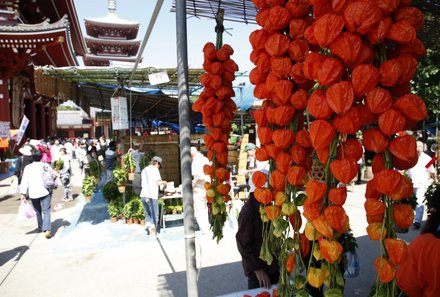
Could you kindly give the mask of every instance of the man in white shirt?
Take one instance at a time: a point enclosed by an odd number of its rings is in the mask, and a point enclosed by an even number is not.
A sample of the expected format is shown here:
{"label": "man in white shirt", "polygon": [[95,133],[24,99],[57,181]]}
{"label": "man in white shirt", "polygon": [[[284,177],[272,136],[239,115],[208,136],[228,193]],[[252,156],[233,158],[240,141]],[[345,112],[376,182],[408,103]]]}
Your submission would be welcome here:
{"label": "man in white shirt", "polygon": [[198,151],[196,147],[191,147],[191,156],[192,160],[191,167],[193,179],[192,182],[193,189],[194,211],[194,215],[196,219],[202,234],[206,234],[209,230],[210,227],[208,215],[208,211],[206,194],[206,190],[204,186],[205,181],[210,181],[210,177],[205,174],[203,169],[204,165],[209,165],[209,161],[207,157],[206,157]]}
{"label": "man in white shirt", "polygon": [[431,157],[424,153],[424,143],[420,141],[417,141],[417,152],[419,156],[418,161],[415,166],[408,170],[408,175],[411,179],[413,183],[414,194],[417,198],[417,204],[413,226],[414,229],[419,229],[423,218],[424,208],[424,197],[428,187],[435,178],[435,170],[432,164],[426,167],[431,160]]}
{"label": "man in white shirt", "polygon": [[148,229],[150,235],[155,236],[158,228],[159,212],[158,202],[159,190],[159,186],[166,186],[167,182],[162,180],[159,170],[162,164],[162,160],[159,156],[154,156],[151,161],[149,165],[142,170],[141,175],[141,187],[142,187],[140,195],[142,203],[144,207],[145,216],[148,221],[147,229]]}

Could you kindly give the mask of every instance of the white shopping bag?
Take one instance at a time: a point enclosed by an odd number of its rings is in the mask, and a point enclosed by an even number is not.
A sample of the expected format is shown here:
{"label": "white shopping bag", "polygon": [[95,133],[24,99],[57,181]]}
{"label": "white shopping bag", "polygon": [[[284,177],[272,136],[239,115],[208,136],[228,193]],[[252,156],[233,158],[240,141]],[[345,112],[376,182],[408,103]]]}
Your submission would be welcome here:
{"label": "white shopping bag", "polygon": [[17,220],[21,221],[23,220],[27,220],[32,218],[35,217],[36,214],[34,209],[32,205],[25,200],[23,198],[19,207],[17,216]]}

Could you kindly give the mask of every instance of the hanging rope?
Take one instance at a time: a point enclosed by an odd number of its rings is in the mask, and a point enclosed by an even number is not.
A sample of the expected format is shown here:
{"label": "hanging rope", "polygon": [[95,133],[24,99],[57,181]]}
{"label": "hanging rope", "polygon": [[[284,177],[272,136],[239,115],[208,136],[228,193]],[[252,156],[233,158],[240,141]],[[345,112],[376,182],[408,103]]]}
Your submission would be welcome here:
{"label": "hanging rope", "polygon": [[224,9],[219,8],[215,19],[216,21],[215,31],[217,35],[216,40],[216,49],[220,49],[222,47],[223,43],[223,33],[225,30],[223,23],[224,19]]}

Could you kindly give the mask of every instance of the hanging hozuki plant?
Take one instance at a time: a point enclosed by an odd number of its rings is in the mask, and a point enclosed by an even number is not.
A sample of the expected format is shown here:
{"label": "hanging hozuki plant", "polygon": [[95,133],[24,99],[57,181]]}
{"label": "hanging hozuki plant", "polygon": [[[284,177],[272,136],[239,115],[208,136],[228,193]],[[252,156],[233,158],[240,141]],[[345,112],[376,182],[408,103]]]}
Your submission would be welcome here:
{"label": "hanging hozuki plant", "polygon": [[[223,236],[223,227],[227,217],[226,204],[231,198],[229,194],[231,189],[230,181],[230,173],[227,168],[228,158],[228,146],[229,135],[231,131],[231,122],[234,117],[234,112],[236,109],[236,105],[232,99],[235,95],[233,88],[232,83],[235,78],[235,72],[238,71],[238,65],[230,58],[234,51],[230,45],[226,44],[222,45],[222,35],[223,31],[222,27],[218,25],[216,28],[217,34],[217,45],[209,42],[203,47],[204,61],[203,68],[207,72],[201,75],[200,80],[204,88],[198,99],[192,106],[193,111],[202,112],[202,121],[208,132],[203,139],[208,150],[207,156],[213,165],[205,165],[204,172],[211,177],[211,183],[204,183],[207,190],[207,200],[211,207],[212,214],[211,223],[211,229],[213,233],[213,237],[219,241]],[[222,23],[222,18],[217,20],[218,24]]]}
{"label": "hanging hozuki plant", "polygon": [[[249,38],[253,49],[250,58],[256,67],[250,73],[250,80],[255,86],[254,97],[263,100],[262,109],[253,113],[258,129],[258,135],[261,145],[256,154],[258,161],[270,161],[270,172],[254,174],[253,181],[256,186],[255,197],[261,204],[261,217],[264,223],[262,247],[260,257],[268,262],[279,260],[281,272],[278,288],[279,296],[307,296],[306,282],[311,286],[321,290],[325,284],[325,296],[342,296],[344,284],[343,271],[341,263],[344,253],[343,242],[350,230],[348,217],[343,207],[347,194],[345,184],[349,184],[357,174],[357,161],[363,154],[362,144],[354,137],[359,130],[363,131],[363,144],[366,150],[374,152],[373,167],[374,178],[367,183],[365,206],[368,224],[367,231],[371,239],[380,241],[381,253],[374,262],[379,280],[375,290],[384,296],[395,296],[397,291],[394,279],[395,268],[406,258],[406,243],[396,238],[396,229],[407,229],[412,222],[413,211],[407,200],[412,194],[412,182],[393,168],[404,170],[410,168],[417,162],[416,143],[414,138],[401,132],[414,126],[428,115],[422,98],[410,93],[410,81],[425,50],[416,33],[423,23],[423,14],[411,5],[411,0],[392,1],[386,0],[252,0],[258,9],[256,21],[262,28],[251,33]],[[312,118],[310,126],[303,128],[305,109]],[[302,214],[307,220],[301,235],[301,213],[298,207],[302,207]],[[322,175],[313,174],[315,167],[321,167]]]}

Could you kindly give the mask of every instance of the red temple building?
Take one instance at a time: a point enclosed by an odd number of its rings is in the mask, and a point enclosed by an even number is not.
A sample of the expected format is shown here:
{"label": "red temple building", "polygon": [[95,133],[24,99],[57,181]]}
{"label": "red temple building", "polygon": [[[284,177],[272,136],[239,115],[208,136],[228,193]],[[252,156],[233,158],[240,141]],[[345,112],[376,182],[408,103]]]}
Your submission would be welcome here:
{"label": "red temple building", "polygon": [[12,0],[8,1],[0,1],[0,122],[10,122],[10,129],[18,129],[22,120],[25,115],[30,121],[24,138],[28,137],[38,139],[56,136],[56,112],[57,100],[62,94],[62,83],[53,90],[53,97],[39,95],[36,91],[36,84],[34,74],[34,66],[50,65],[55,67],[68,66],[77,66],[78,62],[76,57],[85,55],[86,49],[74,6],[73,0]]}
{"label": "red temple building", "polygon": [[116,15],[116,0],[108,0],[108,7],[109,13],[106,17],[91,19],[85,19],[85,26],[88,36],[85,37],[86,43],[90,53],[86,54],[84,58],[84,64],[87,66],[109,66],[110,60],[114,61],[135,62],[140,45],[140,40],[136,39],[139,28],[139,22],[128,21],[120,18]]}

